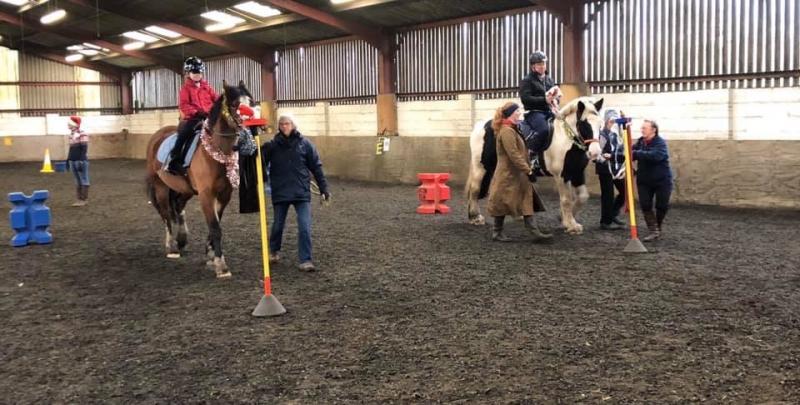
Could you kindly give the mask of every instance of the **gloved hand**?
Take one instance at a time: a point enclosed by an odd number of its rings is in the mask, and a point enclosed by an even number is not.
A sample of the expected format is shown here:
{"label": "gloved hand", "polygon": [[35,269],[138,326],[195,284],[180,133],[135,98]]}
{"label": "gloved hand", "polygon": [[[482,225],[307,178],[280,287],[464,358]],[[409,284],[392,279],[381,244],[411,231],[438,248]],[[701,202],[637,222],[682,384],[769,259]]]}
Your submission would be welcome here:
{"label": "gloved hand", "polygon": [[321,193],[322,201],[323,204],[327,204],[330,203],[331,199],[331,193],[328,191],[324,191],[326,192]]}
{"label": "gloved hand", "polygon": [[527,175],[528,178],[531,183],[535,183],[537,180],[535,172],[532,169]]}

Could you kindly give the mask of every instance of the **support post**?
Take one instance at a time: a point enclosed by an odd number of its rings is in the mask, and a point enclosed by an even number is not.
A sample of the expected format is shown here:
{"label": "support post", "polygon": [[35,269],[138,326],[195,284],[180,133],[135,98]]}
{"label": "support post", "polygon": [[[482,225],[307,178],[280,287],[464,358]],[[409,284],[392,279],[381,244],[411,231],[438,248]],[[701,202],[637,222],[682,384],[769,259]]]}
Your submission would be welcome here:
{"label": "support post", "polygon": [[584,44],[584,9],[582,4],[579,5],[570,5],[567,10],[561,13],[562,24],[564,25],[564,41],[563,45],[564,57],[564,75],[563,82],[560,87],[564,96],[563,104],[576,98],[591,94],[585,79],[584,71],[585,65],[583,50]]}
{"label": "support post", "polygon": [[388,46],[388,52],[383,52],[379,53],[378,69],[378,94],[376,99],[378,116],[377,121],[378,125],[377,130],[377,135],[388,136],[398,136],[397,94],[396,83],[396,47],[391,42]]}
{"label": "support post", "polygon": [[261,113],[261,118],[267,119],[267,130],[270,135],[277,131],[277,89],[276,70],[277,64],[275,60],[275,56],[274,51],[270,50],[262,57],[261,68],[261,84],[262,88]]}
{"label": "support post", "polygon": [[133,114],[133,98],[131,86],[131,76],[130,72],[124,72],[119,74],[119,78],[121,94],[121,99],[122,115],[128,115]]}

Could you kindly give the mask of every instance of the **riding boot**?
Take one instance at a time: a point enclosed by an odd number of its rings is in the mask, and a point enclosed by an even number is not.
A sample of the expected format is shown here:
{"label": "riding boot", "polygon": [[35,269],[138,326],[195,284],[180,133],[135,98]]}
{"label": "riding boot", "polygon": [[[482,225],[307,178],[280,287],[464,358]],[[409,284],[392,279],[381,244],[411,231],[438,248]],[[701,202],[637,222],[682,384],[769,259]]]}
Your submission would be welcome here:
{"label": "riding boot", "polygon": [[492,233],[492,240],[500,242],[508,242],[512,239],[508,237],[503,233],[504,222],[505,216],[494,216],[494,223]]}
{"label": "riding boot", "polygon": [[525,227],[528,231],[534,238],[534,242],[548,241],[553,238],[553,235],[548,233],[542,232],[538,227],[534,221],[533,216],[524,216],[524,223]]}
{"label": "riding boot", "polygon": [[83,202],[83,186],[77,184],[76,189],[76,201],[70,206],[77,207],[82,206],[86,204]]}
{"label": "riding boot", "polygon": [[656,209],[656,218],[657,228],[659,232],[660,236],[662,232],[662,225],[664,221],[665,217],[667,213],[667,210]]}
{"label": "riding boot", "polygon": [[82,186],[82,198],[85,203],[88,203],[89,193],[89,185],[84,185],[86,186]]}
{"label": "riding boot", "polygon": [[660,238],[660,231],[657,222],[656,216],[654,212],[650,211],[644,213],[644,217],[649,231],[649,233],[646,237],[642,238],[642,242],[649,242],[654,241]]}

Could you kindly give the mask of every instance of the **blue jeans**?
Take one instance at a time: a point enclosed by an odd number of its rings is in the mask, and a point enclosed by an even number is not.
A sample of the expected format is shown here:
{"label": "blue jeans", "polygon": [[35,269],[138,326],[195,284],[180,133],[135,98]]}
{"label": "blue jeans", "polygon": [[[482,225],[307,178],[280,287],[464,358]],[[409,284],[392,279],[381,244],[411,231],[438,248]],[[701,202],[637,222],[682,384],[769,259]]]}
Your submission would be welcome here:
{"label": "blue jeans", "polygon": [[69,161],[70,166],[78,186],[90,186],[89,173],[89,160],[84,160],[82,161]]}
{"label": "blue jeans", "polygon": [[274,214],[274,220],[270,232],[269,248],[271,253],[278,253],[281,249],[283,232],[290,205],[294,205],[297,216],[298,230],[298,255],[300,263],[312,261],[311,225],[311,207],[310,202],[300,201],[295,202],[290,202],[273,204]]}

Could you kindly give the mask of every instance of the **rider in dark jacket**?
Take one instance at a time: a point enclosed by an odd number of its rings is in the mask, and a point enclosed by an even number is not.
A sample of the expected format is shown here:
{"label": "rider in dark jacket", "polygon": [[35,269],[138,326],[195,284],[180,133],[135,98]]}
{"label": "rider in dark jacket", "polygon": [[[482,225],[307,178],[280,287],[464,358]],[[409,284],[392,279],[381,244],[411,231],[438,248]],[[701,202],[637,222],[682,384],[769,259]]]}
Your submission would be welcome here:
{"label": "rider in dark jacket", "polygon": [[529,137],[528,147],[533,151],[538,152],[542,151],[546,137],[536,135],[545,133],[548,127],[547,120],[553,116],[549,104],[551,103],[546,93],[556,86],[552,78],[548,74],[547,67],[548,57],[541,51],[536,51],[530,57],[530,71],[526,77],[521,80],[520,87],[520,98],[524,107],[528,112],[525,117],[526,122],[533,132],[533,136]]}

